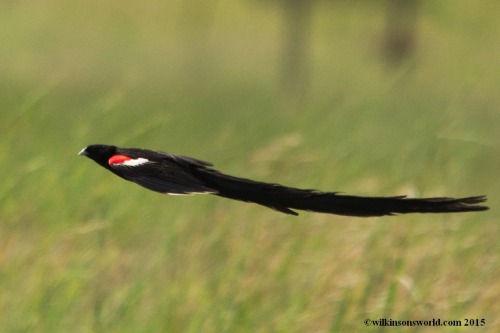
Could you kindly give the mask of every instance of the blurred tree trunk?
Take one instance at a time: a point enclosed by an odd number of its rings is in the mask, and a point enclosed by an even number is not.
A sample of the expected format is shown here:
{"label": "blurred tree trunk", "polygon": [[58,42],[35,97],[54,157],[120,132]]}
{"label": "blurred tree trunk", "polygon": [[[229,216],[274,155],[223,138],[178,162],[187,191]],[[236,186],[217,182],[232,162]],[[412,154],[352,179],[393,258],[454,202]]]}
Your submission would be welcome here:
{"label": "blurred tree trunk", "polygon": [[282,51],[281,86],[283,98],[289,106],[297,106],[306,96],[310,81],[310,30],[312,19],[313,0],[281,0],[283,8],[284,32],[283,40],[284,42]]}
{"label": "blurred tree trunk", "polygon": [[214,0],[210,1],[198,0],[185,0],[182,3],[177,23],[177,28],[182,38],[180,43],[185,53],[184,60],[184,70],[187,76],[198,78],[201,83],[209,74],[209,66],[211,59],[209,58],[210,42],[210,38],[212,34],[215,21],[214,17],[219,1]]}
{"label": "blurred tree trunk", "polygon": [[416,41],[416,31],[419,0],[386,0],[387,11],[385,35],[383,45],[383,51],[384,57],[389,65],[397,66],[403,61],[414,54]]}

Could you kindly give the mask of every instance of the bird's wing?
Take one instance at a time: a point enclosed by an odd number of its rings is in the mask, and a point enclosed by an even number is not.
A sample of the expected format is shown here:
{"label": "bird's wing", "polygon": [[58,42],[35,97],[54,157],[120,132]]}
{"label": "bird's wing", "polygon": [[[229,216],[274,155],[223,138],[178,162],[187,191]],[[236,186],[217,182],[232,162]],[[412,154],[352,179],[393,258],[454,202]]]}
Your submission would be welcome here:
{"label": "bird's wing", "polygon": [[217,193],[217,191],[207,186],[199,179],[194,176],[189,172],[191,168],[196,168],[205,167],[209,165],[208,163],[180,156],[169,155],[159,160],[151,161],[144,158],[139,158],[127,160],[120,163],[110,163],[110,167],[124,178],[146,188],[157,192],[176,195],[200,194]]}

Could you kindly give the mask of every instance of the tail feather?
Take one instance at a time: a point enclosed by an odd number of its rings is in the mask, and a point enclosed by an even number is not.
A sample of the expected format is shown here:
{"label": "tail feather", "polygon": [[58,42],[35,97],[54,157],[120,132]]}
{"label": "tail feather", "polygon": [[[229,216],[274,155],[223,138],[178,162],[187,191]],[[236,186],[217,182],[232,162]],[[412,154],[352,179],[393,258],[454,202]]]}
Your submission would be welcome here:
{"label": "tail feather", "polygon": [[445,197],[429,198],[409,198],[405,196],[383,197],[363,197],[339,194],[334,192],[324,192],[308,189],[298,189],[275,184],[266,183],[225,175],[217,171],[204,169],[199,171],[198,177],[209,187],[217,191],[214,194],[222,197],[259,204],[287,214],[299,215],[292,209],[349,216],[368,217],[412,213],[443,213],[483,211],[489,208],[480,204],[486,201],[486,196],[477,196],[461,198],[449,198]]}
{"label": "tail feather", "polygon": [[413,213],[445,213],[458,212],[481,211],[489,209],[485,206],[477,205],[487,200],[484,196],[469,197],[463,198],[423,198],[419,199],[409,198],[405,196],[389,197],[363,197],[325,193],[321,193],[316,196],[305,200],[298,200],[294,204],[293,208],[341,215],[366,217]]}

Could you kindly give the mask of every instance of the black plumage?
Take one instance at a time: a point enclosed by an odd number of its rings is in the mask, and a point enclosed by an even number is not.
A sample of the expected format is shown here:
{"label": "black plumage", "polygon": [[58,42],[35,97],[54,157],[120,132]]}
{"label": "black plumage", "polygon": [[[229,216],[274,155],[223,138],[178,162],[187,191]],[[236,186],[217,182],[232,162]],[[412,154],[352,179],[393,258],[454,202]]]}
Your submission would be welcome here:
{"label": "black plumage", "polygon": [[486,201],[486,196],[477,196],[462,198],[409,198],[405,196],[383,197],[361,197],[321,191],[288,187],[277,184],[267,183],[226,175],[212,168],[212,164],[194,158],[142,149],[128,148],[119,148],[115,146],[101,145],[90,145],[79,153],[88,157],[100,165],[124,179],[134,182],[150,190],[162,193],[179,195],[196,194],[211,194],[231,199],[259,204],[287,214],[298,215],[293,209],[349,216],[365,217],[413,213],[442,213],[483,211],[489,208],[479,204]]}

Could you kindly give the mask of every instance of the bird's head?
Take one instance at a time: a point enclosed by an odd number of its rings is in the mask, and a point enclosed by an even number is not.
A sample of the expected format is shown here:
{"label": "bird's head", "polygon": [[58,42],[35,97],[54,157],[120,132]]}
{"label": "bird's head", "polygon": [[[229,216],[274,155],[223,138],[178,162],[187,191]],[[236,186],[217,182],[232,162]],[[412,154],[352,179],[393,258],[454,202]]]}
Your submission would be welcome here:
{"label": "bird's head", "polygon": [[113,146],[98,144],[94,144],[88,146],[80,151],[78,155],[82,155],[87,157],[93,160],[100,165],[108,169],[109,169],[108,159],[116,153],[117,147]]}

